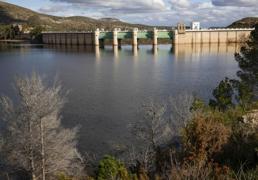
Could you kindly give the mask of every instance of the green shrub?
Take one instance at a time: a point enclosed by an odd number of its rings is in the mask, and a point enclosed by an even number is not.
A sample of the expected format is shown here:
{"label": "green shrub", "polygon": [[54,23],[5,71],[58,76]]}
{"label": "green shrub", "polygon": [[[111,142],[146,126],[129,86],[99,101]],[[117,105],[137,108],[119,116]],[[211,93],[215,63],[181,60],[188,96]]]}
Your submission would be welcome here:
{"label": "green shrub", "polygon": [[97,180],[108,180],[117,179],[128,180],[130,179],[129,176],[128,172],[123,163],[122,163],[114,158],[114,157],[107,155],[100,161],[97,176]]}
{"label": "green shrub", "polygon": [[214,89],[213,94],[213,95],[215,99],[211,99],[209,105],[214,108],[216,108],[220,110],[224,111],[229,108],[234,106],[233,97],[234,94],[234,90],[232,82],[227,78],[224,79],[226,80],[221,81],[218,87]]}

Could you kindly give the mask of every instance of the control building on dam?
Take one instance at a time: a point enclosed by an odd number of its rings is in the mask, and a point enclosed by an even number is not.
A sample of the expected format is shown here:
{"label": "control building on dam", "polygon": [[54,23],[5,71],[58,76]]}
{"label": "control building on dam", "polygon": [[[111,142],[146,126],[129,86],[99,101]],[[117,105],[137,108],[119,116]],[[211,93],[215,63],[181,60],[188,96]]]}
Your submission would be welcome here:
{"label": "control building on dam", "polygon": [[121,46],[121,41],[130,39],[133,46],[138,46],[138,39],[151,39],[153,44],[154,45],[158,45],[158,39],[170,39],[173,45],[184,44],[212,43],[237,43],[246,41],[250,34],[254,29],[252,28],[247,28],[231,29],[227,28],[223,29],[186,29],[184,24],[178,24],[177,28],[172,30],[159,30],[155,28],[151,31],[144,30],[140,31],[136,28],[131,31],[119,31],[117,28],[112,31],[101,31],[98,29],[94,32],[43,32],[43,44],[69,45],[82,45],[99,46],[103,46],[106,40],[111,40],[114,46]]}

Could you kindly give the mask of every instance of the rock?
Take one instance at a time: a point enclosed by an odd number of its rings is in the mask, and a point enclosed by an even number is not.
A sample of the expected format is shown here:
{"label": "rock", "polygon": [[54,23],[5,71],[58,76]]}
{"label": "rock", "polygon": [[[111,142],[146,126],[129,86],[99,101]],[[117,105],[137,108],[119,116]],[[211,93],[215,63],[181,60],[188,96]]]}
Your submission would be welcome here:
{"label": "rock", "polygon": [[243,116],[243,122],[253,128],[258,128],[258,110],[254,110],[250,112]]}

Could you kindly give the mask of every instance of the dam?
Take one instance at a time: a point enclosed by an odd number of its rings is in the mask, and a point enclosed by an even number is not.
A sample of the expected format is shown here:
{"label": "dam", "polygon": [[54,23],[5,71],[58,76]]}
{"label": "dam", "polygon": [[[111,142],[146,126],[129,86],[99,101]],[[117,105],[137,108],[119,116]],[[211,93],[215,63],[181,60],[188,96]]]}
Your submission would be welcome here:
{"label": "dam", "polygon": [[229,28],[211,29],[186,29],[185,24],[178,24],[177,29],[167,30],[160,30],[155,28],[152,30],[139,30],[135,28],[131,31],[122,31],[116,28],[112,31],[101,31],[97,29],[93,32],[42,32],[42,39],[44,44],[69,45],[73,45],[100,46],[104,46],[106,40],[112,41],[113,46],[121,46],[123,40],[130,40],[133,47],[134,46],[138,46],[138,39],[151,39],[154,46],[158,44],[158,39],[169,39],[173,45],[184,44],[212,43],[236,43],[245,42],[254,28],[243,28],[233,29]]}

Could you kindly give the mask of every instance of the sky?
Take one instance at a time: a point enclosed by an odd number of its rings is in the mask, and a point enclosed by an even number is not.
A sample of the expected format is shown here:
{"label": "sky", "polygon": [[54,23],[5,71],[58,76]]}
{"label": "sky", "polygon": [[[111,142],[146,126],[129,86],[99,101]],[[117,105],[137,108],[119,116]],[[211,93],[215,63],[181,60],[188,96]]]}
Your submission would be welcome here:
{"label": "sky", "polygon": [[154,25],[162,25],[171,26],[175,25],[179,22],[183,22],[189,25],[191,21],[200,21],[202,27],[211,27],[226,26],[237,20],[246,17],[258,17],[258,0],[6,0],[6,2],[25,7],[41,13],[62,16],[85,16],[95,18],[101,18],[106,17],[117,18],[123,21],[135,23]]}

